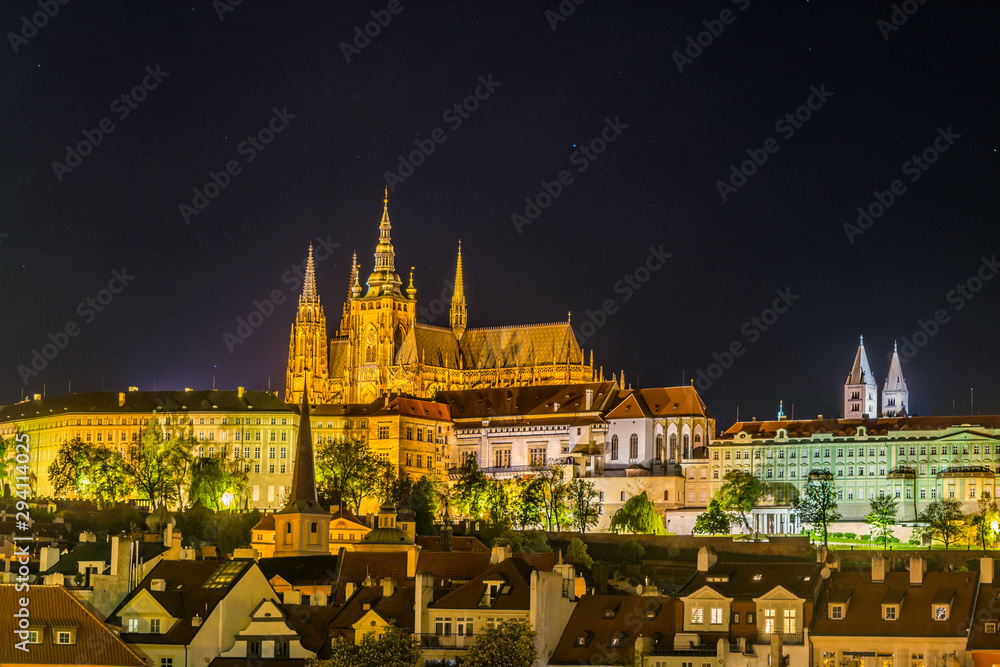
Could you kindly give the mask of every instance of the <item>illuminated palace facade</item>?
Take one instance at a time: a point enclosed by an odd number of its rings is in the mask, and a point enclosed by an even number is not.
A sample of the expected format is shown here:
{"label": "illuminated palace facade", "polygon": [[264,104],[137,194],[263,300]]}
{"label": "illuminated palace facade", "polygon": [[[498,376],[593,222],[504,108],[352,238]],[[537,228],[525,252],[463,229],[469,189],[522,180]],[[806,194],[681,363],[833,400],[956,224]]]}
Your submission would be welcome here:
{"label": "illuminated palace facade", "polygon": [[412,269],[406,289],[396,271],[386,195],[372,271],[362,288],[360,269],[355,256],[351,271],[348,294],[336,333],[328,339],[325,315],[317,289],[311,246],[295,323],[292,325],[286,379],[285,402],[298,403],[306,386],[311,404],[348,403],[369,403],[388,394],[403,394],[431,399],[440,391],[525,385],[564,384],[597,381],[592,355],[588,364],[568,320],[558,323],[468,329],[460,244],[448,328],[416,322],[417,302]]}

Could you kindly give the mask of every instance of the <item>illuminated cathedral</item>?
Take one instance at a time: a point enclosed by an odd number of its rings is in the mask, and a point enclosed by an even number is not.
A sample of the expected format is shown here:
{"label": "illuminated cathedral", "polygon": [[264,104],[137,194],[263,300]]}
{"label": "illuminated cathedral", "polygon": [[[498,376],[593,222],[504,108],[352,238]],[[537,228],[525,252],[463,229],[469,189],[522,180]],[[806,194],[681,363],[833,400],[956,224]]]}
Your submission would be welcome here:
{"label": "illuminated cathedral", "polygon": [[396,271],[386,193],[373,269],[363,289],[356,255],[352,263],[348,294],[335,335],[328,339],[325,315],[316,286],[314,262],[310,245],[304,282],[291,334],[284,401],[298,403],[306,386],[310,403],[366,403],[390,393],[400,393],[432,399],[438,391],[523,385],[591,382],[596,380],[592,355],[588,364],[569,322],[468,329],[460,242],[448,328],[416,322],[417,302],[412,267],[406,289]]}

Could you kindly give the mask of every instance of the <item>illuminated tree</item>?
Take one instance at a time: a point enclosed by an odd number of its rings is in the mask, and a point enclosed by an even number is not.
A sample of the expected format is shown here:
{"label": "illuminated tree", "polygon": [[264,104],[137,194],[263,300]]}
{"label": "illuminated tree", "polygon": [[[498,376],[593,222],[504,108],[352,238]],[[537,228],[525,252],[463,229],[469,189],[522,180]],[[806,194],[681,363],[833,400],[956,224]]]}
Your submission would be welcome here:
{"label": "illuminated tree", "polygon": [[641,494],[632,497],[618,510],[612,515],[610,523],[610,530],[615,533],[628,533],[666,535],[666,532],[662,518],[652,502],[648,498],[645,491]]}
{"label": "illuminated tree", "polygon": [[946,498],[932,502],[917,518],[917,521],[926,525],[933,538],[943,543],[946,549],[965,534],[967,527],[964,522],[964,515],[961,504],[956,498]]}
{"label": "illuminated tree", "polygon": [[459,469],[459,478],[453,488],[452,497],[458,509],[467,516],[474,518],[478,518],[485,508],[489,481],[475,459],[469,457]]}
{"label": "illuminated tree", "polygon": [[796,498],[793,504],[794,511],[802,523],[811,525],[815,531],[822,534],[824,546],[828,546],[828,534],[829,526],[841,518],[841,514],[837,508],[835,482],[831,479],[821,479],[807,482],[800,497]]}
{"label": "illuminated tree", "polygon": [[996,502],[988,492],[982,495],[978,501],[979,512],[972,517],[972,524],[975,529],[977,538],[984,551],[987,547],[987,544],[992,545],[996,542],[998,530],[1000,526],[1000,513]]}
{"label": "illuminated tree", "polygon": [[567,492],[570,516],[574,525],[578,528],[581,533],[585,533],[588,528],[596,526],[599,522],[600,510],[600,494],[593,482],[577,478],[569,484]]}
{"label": "illuminated tree", "polygon": [[738,470],[730,470],[723,478],[723,483],[715,495],[719,502],[720,508],[724,511],[733,513],[737,517],[745,530],[754,534],[754,539],[758,538],[755,527],[751,525],[750,516],[757,502],[762,496],[763,486],[761,480],[752,474]]}
{"label": "illuminated tree", "polygon": [[730,515],[722,510],[718,499],[714,498],[709,502],[707,511],[697,516],[692,532],[695,534],[729,534],[732,520]]}
{"label": "illuminated tree", "polygon": [[893,527],[895,523],[898,504],[895,498],[888,496],[881,496],[869,500],[870,510],[864,520],[871,528],[872,541],[879,541],[883,543],[883,548],[887,548],[890,540],[893,536]]}
{"label": "illuminated tree", "polygon": [[532,667],[537,657],[537,650],[535,643],[536,632],[523,620],[509,620],[493,625],[489,625],[477,635],[462,661],[462,667]]}
{"label": "illuminated tree", "polygon": [[357,647],[353,647],[341,637],[334,638],[331,642],[330,658],[322,660],[312,659],[306,662],[307,667],[417,667],[423,663],[422,655],[411,634],[398,629],[394,624],[389,624],[379,637],[375,632],[366,634],[358,643]]}

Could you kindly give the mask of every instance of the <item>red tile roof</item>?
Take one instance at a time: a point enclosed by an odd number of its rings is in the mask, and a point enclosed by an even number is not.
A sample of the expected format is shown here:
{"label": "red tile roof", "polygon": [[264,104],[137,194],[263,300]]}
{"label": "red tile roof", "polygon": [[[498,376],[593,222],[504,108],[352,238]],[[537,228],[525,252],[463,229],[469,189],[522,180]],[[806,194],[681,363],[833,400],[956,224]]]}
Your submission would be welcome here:
{"label": "red tile roof", "polygon": [[[475,537],[465,536],[453,536],[451,541],[452,543],[452,552],[483,551],[491,551],[487,546]],[[415,538],[415,543],[423,548],[421,554],[430,551],[441,551],[440,540],[440,536],[418,535]]]}
{"label": "red tile roof", "polygon": [[[15,585],[0,585],[0,638],[0,664],[67,665],[81,664],[122,667],[143,667],[146,661],[131,650],[63,587],[33,585],[26,591],[15,591]],[[20,639],[15,636],[16,621],[12,614],[20,607],[17,600],[23,597],[30,599],[28,608],[32,628],[42,630],[40,644],[29,644],[27,653],[14,646]],[[60,645],[53,642],[52,630],[55,625],[67,625],[76,627],[76,644]]]}
{"label": "red tile roof", "polygon": [[487,589],[487,581],[503,581],[501,591],[494,599],[489,608],[500,610],[528,610],[530,606],[530,573],[536,569],[520,558],[508,558],[475,577],[465,584],[453,590],[431,604],[432,609],[481,609],[480,602]]}
{"label": "red tile roof", "polygon": [[352,582],[359,586],[369,576],[377,582],[386,577],[392,577],[401,586],[407,581],[407,554],[402,552],[361,552],[353,551],[344,553],[337,587],[335,600],[337,604],[344,604],[346,583]]}
{"label": "red tile roof", "polygon": [[[600,656],[600,664],[607,664],[634,647],[637,635],[654,638],[656,649],[673,648],[673,640],[677,602],[674,598],[654,596],[633,596],[585,595],[580,598],[549,661],[550,665],[575,664],[597,664],[593,659]],[[612,638],[619,633],[625,633],[621,648],[609,647]],[[605,617],[606,609],[611,615],[610,619]],[[577,644],[582,636],[584,644]]]}

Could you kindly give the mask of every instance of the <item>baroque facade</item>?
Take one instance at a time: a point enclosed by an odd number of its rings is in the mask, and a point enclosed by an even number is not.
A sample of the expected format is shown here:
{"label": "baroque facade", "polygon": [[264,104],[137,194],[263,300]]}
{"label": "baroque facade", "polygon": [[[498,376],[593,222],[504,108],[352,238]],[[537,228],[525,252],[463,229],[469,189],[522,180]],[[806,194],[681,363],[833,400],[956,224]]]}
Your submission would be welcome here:
{"label": "baroque facade", "polygon": [[352,266],[347,299],[335,334],[328,340],[325,316],[316,287],[315,270],[310,250],[303,289],[296,320],[292,327],[286,381],[285,401],[297,404],[307,384],[310,403],[367,403],[391,393],[432,399],[438,391],[480,388],[596,381],[592,356],[588,364],[568,320],[556,323],[468,329],[460,244],[448,328],[416,322],[417,300],[411,267],[409,286],[404,289],[396,268],[386,194],[373,267],[363,290],[356,256]]}

